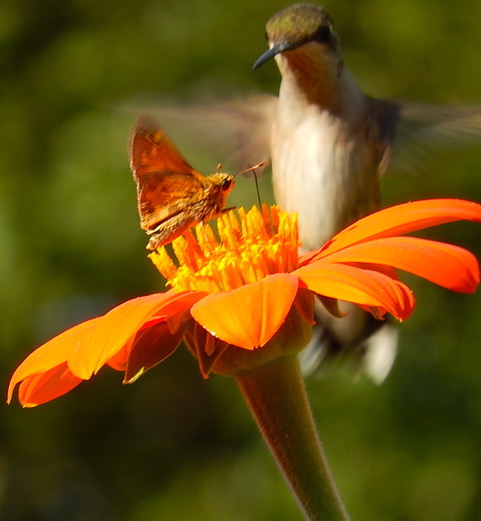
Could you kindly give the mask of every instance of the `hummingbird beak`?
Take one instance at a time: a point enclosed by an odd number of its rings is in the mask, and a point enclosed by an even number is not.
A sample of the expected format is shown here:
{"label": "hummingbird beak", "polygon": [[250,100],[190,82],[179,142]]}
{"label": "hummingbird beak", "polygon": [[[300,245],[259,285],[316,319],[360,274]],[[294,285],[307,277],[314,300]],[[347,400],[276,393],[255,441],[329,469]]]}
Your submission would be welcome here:
{"label": "hummingbird beak", "polygon": [[256,69],[269,60],[278,54],[283,52],[292,48],[291,46],[284,41],[281,41],[274,45],[261,55],[254,64],[253,67],[254,71]]}

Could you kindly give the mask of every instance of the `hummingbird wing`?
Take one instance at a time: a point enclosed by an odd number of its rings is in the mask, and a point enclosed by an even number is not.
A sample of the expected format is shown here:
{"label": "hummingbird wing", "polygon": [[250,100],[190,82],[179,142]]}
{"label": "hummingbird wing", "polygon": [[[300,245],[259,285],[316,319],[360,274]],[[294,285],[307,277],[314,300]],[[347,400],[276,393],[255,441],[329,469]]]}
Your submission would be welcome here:
{"label": "hummingbird wing", "polygon": [[[299,354],[299,359],[303,375],[315,374],[321,376],[328,374],[340,359],[348,361],[357,374],[366,373],[376,384],[381,384],[388,375],[396,357],[398,341],[398,328],[388,321],[377,321],[373,316],[356,306],[345,302],[338,302],[341,311],[349,315],[338,318],[328,314],[320,304],[315,306],[317,323],[313,327],[311,341]],[[350,320],[346,321],[349,316]]]}
{"label": "hummingbird wing", "polygon": [[383,176],[391,165],[392,151],[395,138],[396,126],[399,120],[399,103],[389,100],[378,100],[373,98],[367,97],[366,102],[366,107],[364,115],[364,132],[368,140],[373,151],[379,177]]}
{"label": "hummingbird wing", "polygon": [[401,100],[392,100],[398,107],[398,117],[392,149],[392,155],[390,169],[398,171],[405,171],[412,172],[422,166],[431,156],[458,148],[468,147],[481,142],[481,107],[465,105],[442,105],[418,103]]}
{"label": "hummingbird wing", "polygon": [[[270,139],[278,97],[269,95],[250,95],[228,100],[214,101],[200,100],[183,104],[165,101],[142,104],[140,108],[129,107],[129,112],[133,110],[150,113],[162,122],[162,126],[168,130],[169,135],[177,136],[193,149],[209,153],[212,157],[222,158],[224,169],[238,171],[263,162],[268,164],[271,158]],[[262,168],[255,171],[261,172]]]}

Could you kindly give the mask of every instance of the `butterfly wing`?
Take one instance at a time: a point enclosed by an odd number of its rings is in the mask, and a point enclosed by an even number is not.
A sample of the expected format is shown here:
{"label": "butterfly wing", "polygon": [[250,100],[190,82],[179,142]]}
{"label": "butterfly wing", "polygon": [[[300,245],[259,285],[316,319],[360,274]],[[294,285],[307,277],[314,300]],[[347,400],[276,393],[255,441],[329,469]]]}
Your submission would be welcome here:
{"label": "butterfly wing", "polygon": [[177,149],[173,143],[152,117],[144,115],[139,117],[132,130],[130,149],[130,166],[136,180],[148,174],[163,171],[177,173],[186,173],[195,172],[192,167]]}
{"label": "butterfly wing", "polygon": [[130,148],[130,164],[137,187],[138,208],[143,230],[152,231],[165,221],[182,210],[190,202],[195,202],[201,197],[208,182],[206,178],[192,168],[168,137],[153,119],[147,116],[141,116],[133,127]]}

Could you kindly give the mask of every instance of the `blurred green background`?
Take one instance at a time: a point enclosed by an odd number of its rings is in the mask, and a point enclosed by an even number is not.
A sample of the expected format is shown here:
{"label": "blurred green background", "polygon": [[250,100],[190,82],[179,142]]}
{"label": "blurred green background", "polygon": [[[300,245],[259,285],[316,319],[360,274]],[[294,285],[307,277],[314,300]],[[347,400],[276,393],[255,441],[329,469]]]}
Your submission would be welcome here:
{"label": "blurred green background", "polygon": [[[0,380],[4,389],[15,366],[37,345],[69,326],[132,297],[163,289],[158,275],[146,257],[146,238],[138,226],[135,191],[127,160],[128,133],[138,113],[123,109],[144,98],[187,98],[198,92],[230,96],[245,92],[276,92],[280,78],[273,62],[253,73],[252,62],[265,50],[264,23],[286,3],[273,1],[175,0],[2,0],[0,7],[0,216],[1,330]],[[0,404],[0,519],[7,521],[141,521],[178,519],[185,521],[292,521],[302,519],[231,380],[214,376],[203,382],[193,358],[182,348],[132,386],[121,386],[121,374],[107,369],[63,398],[33,410]],[[401,326],[401,349],[392,373],[380,388],[365,379],[355,382],[343,367],[326,378],[306,381],[324,445],[346,505],[355,521],[474,521],[481,511],[481,319],[481,296],[457,296],[422,281],[407,279],[415,286],[418,306],[412,318]],[[375,96],[394,96],[434,102],[458,101],[481,102],[481,4],[474,0],[462,0],[455,4],[437,0],[350,1],[325,1],[342,39],[346,63],[366,91]],[[386,204],[422,197],[451,196],[481,200],[481,144],[437,158],[415,176],[389,176],[384,183]],[[465,223],[440,227],[432,235],[470,248],[481,258],[480,226]],[[181,147],[185,155],[203,172],[211,172],[222,159]],[[252,184],[240,182],[231,204],[254,204]],[[267,176],[262,194],[269,199]]]}

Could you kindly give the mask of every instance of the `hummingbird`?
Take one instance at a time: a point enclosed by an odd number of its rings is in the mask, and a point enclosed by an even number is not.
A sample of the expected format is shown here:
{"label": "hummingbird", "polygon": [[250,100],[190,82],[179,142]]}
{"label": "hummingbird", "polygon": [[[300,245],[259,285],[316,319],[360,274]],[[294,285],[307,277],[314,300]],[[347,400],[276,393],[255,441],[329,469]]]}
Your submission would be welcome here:
{"label": "hummingbird", "polygon": [[[394,101],[376,100],[364,94],[344,65],[340,42],[328,13],[320,6],[308,4],[295,4],[275,14],[267,23],[266,32],[269,48],[254,64],[254,70],[274,57],[282,77],[271,130],[270,144],[274,193],[276,201],[283,210],[297,213],[301,246],[306,251],[316,249],[344,227],[380,207],[380,178],[386,169],[395,132],[395,123],[399,116],[399,107]],[[392,364],[397,346],[397,336],[389,323],[386,327],[393,332],[378,345],[371,346],[368,339],[383,324],[355,306],[343,303],[343,312],[348,314],[339,320],[322,311],[321,304],[316,307],[317,324],[310,343],[301,356],[301,364],[309,371],[336,354],[354,351],[371,372],[378,371],[376,379],[382,380]],[[381,369],[370,369],[368,356],[381,360]],[[375,349],[381,352],[373,355]]]}
{"label": "hummingbird", "polygon": [[[445,107],[437,108],[390,99],[374,99],[363,92],[344,65],[339,38],[328,13],[318,5],[299,3],[290,6],[277,13],[267,22],[266,33],[269,49],[255,61],[254,70],[274,58],[281,74],[279,94],[271,113],[270,145],[275,200],[284,211],[297,212],[302,249],[308,250],[317,249],[333,235],[354,221],[380,208],[380,180],[390,165],[396,140],[407,130],[412,132],[411,138],[416,139],[416,128],[421,135],[427,129],[441,139],[452,134],[479,134],[481,129],[481,112],[465,107]],[[319,307],[315,310],[318,324],[310,344],[301,354],[301,362],[309,370],[335,353],[356,352],[368,372],[376,381],[382,381],[389,371],[396,355],[398,331],[388,322],[380,322],[356,306],[343,303],[348,315],[340,319],[331,317]]]}

